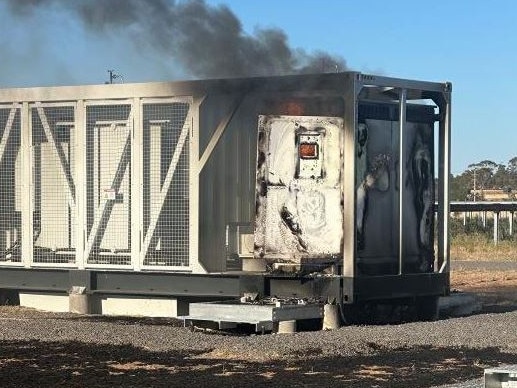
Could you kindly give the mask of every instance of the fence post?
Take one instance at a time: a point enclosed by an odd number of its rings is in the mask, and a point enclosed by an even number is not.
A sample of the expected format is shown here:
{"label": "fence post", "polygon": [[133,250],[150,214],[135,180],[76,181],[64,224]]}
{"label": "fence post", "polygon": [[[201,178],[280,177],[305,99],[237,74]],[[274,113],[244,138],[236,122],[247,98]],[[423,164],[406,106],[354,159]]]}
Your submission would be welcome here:
{"label": "fence post", "polygon": [[494,244],[497,245],[498,241],[498,229],[499,213],[498,211],[494,211],[493,213],[494,219]]}

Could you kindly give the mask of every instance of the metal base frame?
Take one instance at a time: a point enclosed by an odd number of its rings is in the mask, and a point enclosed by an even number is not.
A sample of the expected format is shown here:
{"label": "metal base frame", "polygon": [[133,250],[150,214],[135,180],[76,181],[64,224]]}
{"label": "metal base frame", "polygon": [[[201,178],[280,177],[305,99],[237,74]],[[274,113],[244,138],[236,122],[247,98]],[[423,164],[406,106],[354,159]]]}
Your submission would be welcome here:
{"label": "metal base frame", "polygon": [[[237,298],[246,293],[257,293],[264,296],[273,296],[293,298],[320,298],[345,303],[357,301],[388,299],[432,295],[441,296],[449,294],[449,273],[438,273],[351,278],[339,276],[320,276],[312,277],[278,276],[263,274],[248,274],[240,272],[220,274],[198,275],[187,273],[160,273],[84,270],[29,269],[19,268],[1,268],[0,273],[0,289],[39,292],[68,292],[74,287],[84,287],[87,294],[107,294],[180,297],[185,298],[200,298],[206,300],[217,298],[222,299]],[[353,296],[346,294],[346,290],[352,288],[356,291]]]}

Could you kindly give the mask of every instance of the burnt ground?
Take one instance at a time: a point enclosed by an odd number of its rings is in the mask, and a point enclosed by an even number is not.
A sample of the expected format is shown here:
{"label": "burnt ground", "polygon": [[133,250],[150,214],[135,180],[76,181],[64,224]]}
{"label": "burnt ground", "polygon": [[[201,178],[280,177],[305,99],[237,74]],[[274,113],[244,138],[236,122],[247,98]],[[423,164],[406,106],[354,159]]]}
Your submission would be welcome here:
{"label": "burnt ground", "polygon": [[282,387],[428,387],[465,381],[481,377],[484,368],[505,364],[517,364],[517,271],[482,270],[457,268],[452,275],[453,289],[478,293],[483,306],[483,312],[470,317],[394,325],[345,327],[335,331],[274,335],[232,336],[191,332],[172,319],[136,319],[97,317],[83,317],[67,314],[51,314],[18,307],[4,306],[0,308],[0,387],[205,387],[277,386]]}

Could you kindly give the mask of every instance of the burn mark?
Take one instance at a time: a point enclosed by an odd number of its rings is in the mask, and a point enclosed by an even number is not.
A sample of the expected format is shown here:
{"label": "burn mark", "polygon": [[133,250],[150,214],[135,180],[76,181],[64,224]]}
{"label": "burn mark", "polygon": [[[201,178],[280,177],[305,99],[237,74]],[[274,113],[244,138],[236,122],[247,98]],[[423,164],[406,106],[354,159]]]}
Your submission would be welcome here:
{"label": "burn mark", "polygon": [[356,190],[356,222],[357,244],[357,249],[361,250],[365,248],[365,235],[364,228],[368,212],[369,191],[376,190],[381,192],[385,192],[389,189],[390,185],[389,169],[390,155],[380,154],[374,158],[373,165],[364,178]]}
{"label": "burn mark", "polygon": [[259,151],[258,153],[257,160],[257,169],[260,170],[266,161],[266,156],[264,152],[263,151]]}
{"label": "burn mark", "polygon": [[259,131],[258,134],[258,144],[261,145],[262,145],[265,139],[265,133],[263,131]]}
{"label": "burn mark", "polygon": [[259,184],[259,192],[258,190],[259,196],[263,197],[267,197],[267,193],[268,187],[267,182],[263,180]]}
{"label": "burn mark", "polygon": [[365,123],[360,123],[358,126],[357,141],[357,158],[361,158],[366,152],[366,146],[368,138],[368,128]]}
{"label": "burn mark", "polygon": [[320,95],[309,97],[296,97],[293,95],[279,97],[276,93],[274,96],[269,96],[264,101],[265,110],[271,115],[309,116],[321,116],[342,117],[344,114],[344,100],[340,97],[327,97]]}
{"label": "burn mark", "polygon": [[303,251],[307,251],[308,246],[306,242],[301,238],[302,231],[300,225],[296,219],[296,216],[284,205],[280,211],[280,216],[282,221],[296,238],[299,244]]}
{"label": "burn mark", "polygon": [[[342,198],[337,170],[328,170],[322,173],[325,156],[330,155],[331,168],[340,168],[336,166],[341,160],[340,131],[341,119],[288,117],[259,116],[259,127],[257,141],[257,176],[256,187],[255,258],[264,257],[270,261],[279,260],[293,262],[329,259],[334,260],[334,256],[339,254],[342,248],[338,241],[342,239],[342,230],[341,213],[333,217],[332,210],[338,211],[342,208],[339,202]],[[302,175],[298,173],[300,169],[299,161],[302,160]],[[327,180],[326,174],[332,174],[332,180]],[[308,149],[301,149],[299,144],[306,145]]]}
{"label": "burn mark", "polygon": [[301,233],[300,225],[298,223],[295,219],[295,216],[289,211],[285,205],[281,208],[280,212],[280,216],[285,225],[287,226],[292,233],[296,235]]}
{"label": "burn mark", "polygon": [[431,150],[431,143],[428,136],[425,140],[421,130],[417,132],[413,146],[411,158],[410,172],[414,193],[413,201],[418,223],[417,239],[420,250],[421,266],[421,270],[425,272],[432,270],[433,252],[432,245],[433,215],[434,193],[434,177]]}
{"label": "burn mark", "polygon": [[257,244],[254,244],[254,251],[258,256],[258,257],[262,258],[266,255],[265,254],[262,247]]}
{"label": "burn mark", "polygon": [[257,218],[261,211],[262,207],[264,207],[265,201],[266,196],[267,198],[267,182],[263,180],[262,180],[257,183],[256,190],[255,212],[255,216],[256,214]]}

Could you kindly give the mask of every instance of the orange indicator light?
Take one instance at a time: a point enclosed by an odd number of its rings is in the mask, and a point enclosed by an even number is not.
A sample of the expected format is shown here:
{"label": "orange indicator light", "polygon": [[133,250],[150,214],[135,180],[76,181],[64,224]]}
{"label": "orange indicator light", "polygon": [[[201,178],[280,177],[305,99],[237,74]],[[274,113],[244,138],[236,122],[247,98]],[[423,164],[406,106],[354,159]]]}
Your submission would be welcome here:
{"label": "orange indicator light", "polygon": [[318,144],[314,143],[303,143],[299,144],[299,157],[303,159],[314,159],[318,158]]}

